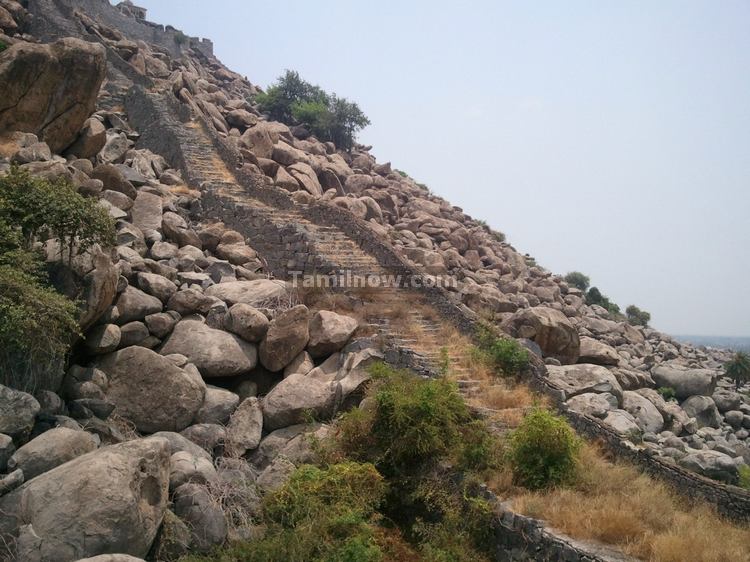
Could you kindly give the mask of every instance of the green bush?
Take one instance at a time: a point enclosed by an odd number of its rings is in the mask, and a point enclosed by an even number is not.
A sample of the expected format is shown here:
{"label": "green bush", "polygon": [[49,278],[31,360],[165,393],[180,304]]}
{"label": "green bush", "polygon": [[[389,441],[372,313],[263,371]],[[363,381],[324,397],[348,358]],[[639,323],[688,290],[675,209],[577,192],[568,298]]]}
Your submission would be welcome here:
{"label": "green bush", "polygon": [[352,148],[357,132],[371,123],[356,103],[351,102],[334,94],[329,94],[320,88],[303,80],[297,72],[288,70],[264,93],[259,94],[255,99],[261,109],[272,118],[290,125],[301,123],[307,125],[318,139],[325,142],[331,141],[339,148],[347,150]]}
{"label": "green bush", "polygon": [[489,325],[482,325],[478,328],[477,337],[479,351],[478,355],[485,363],[498,370],[505,376],[517,376],[527,369],[530,361],[529,352],[515,340],[499,337]]}
{"label": "green bush", "polygon": [[567,274],[564,279],[568,284],[573,286],[581,290],[581,291],[586,292],[589,287],[590,283],[590,278],[584,274],[578,271],[574,271]]}
{"label": "green bush", "polygon": [[660,387],[656,390],[662,397],[666,401],[676,400],[676,393],[674,388],[670,387]]}
{"label": "green bush", "polygon": [[622,316],[620,308],[617,304],[611,302],[609,298],[601,293],[597,287],[591,287],[586,294],[586,304],[591,305],[598,305],[603,307],[611,314],[616,317]]}
{"label": "green bush", "polygon": [[741,465],[739,468],[739,480],[738,485],[743,488],[750,490],[750,466],[746,465]]}
{"label": "green bush", "polygon": [[61,258],[70,260],[78,252],[94,243],[111,244],[114,239],[114,226],[106,211],[93,200],[81,197],[71,184],[63,180],[51,181],[33,177],[13,166],[7,175],[0,177],[0,383],[29,390],[48,386],[60,376],[72,338],[77,334],[76,304],[56,292],[50,287],[42,256],[36,244],[53,236],[60,240]]}
{"label": "green bush", "polygon": [[626,314],[627,320],[631,325],[642,326],[647,326],[651,319],[650,313],[641,309],[634,305],[629,305],[626,309]]}
{"label": "green bush", "polygon": [[733,358],[724,365],[725,375],[734,381],[737,391],[746,382],[750,381],[750,355],[744,352],[737,352]]}
{"label": "green bush", "polygon": [[532,490],[542,489],[567,483],[573,479],[577,467],[581,443],[573,430],[565,420],[541,408],[537,408],[525,416],[518,428],[511,433],[508,452],[508,457],[516,483]]}
{"label": "green bush", "polygon": [[377,453],[378,465],[387,474],[395,472],[408,472],[419,468],[422,463],[442,458],[460,445],[461,426],[469,420],[469,412],[455,384],[445,379],[421,379],[408,372],[395,371],[382,362],[372,367],[372,375],[376,379],[373,396],[376,408],[371,430]]}
{"label": "green bush", "polygon": [[0,41],[0,53],[7,49],[8,47],[4,42]]}

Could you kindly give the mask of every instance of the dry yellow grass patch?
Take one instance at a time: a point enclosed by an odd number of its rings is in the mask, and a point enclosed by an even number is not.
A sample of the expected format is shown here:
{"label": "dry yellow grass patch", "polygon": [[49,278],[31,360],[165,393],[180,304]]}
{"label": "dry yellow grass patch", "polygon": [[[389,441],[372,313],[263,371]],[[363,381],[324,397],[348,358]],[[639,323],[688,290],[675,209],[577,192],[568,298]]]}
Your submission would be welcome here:
{"label": "dry yellow grass patch", "polygon": [[704,505],[691,506],[677,496],[665,485],[640,472],[632,466],[609,462],[593,446],[585,446],[582,452],[581,467],[578,482],[574,487],[536,493],[514,489],[507,474],[499,475],[493,483],[498,491],[508,492],[514,497],[513,504],[516,509],[525,514],[545,520],[551,526],[577,538],[598,540],[617,547],[629,554],[643,559],[661,562],[701,562],[750,561],[750,527],[731,524]]}
{"label": "dry yellow grass patch", "polygon": [[192,189],[185,185],[174,185],[169,187],[170,193],[177,195],[185,195],[196,198],[200,197],[200,191]]}

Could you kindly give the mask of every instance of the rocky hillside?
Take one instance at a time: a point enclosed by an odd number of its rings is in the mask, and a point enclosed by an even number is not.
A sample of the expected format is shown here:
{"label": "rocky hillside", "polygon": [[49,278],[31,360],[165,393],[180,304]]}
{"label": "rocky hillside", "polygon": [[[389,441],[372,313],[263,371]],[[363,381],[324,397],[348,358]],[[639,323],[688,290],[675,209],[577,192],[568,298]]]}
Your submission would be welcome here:
{"label": "rocky hillside", "polygon": [[[750,400],[721,375],[727,352],[694,348],[656,331],[613,318],[603,307],[587,305],[582,292],[520,253],[500,235],[373,156],[368,146],[342,151],[330,142],[319,142],[306,128],[267,120],[253,100],[260,88],[220,64],[204,43],[142,20],[134,10],[113,8],[104,0],[0,0],[0,85],[0,174],[24,171],[41,178],[66,178],[86,197],[95,198],[115,222],[116,240],[112,249],[95,245],[64,263],[54,239],[44,245],[62,291],[80,301],[81,333],[66,368],[32,384],[6,372],[0,378],[0,509],[5,513],[0,529],[20,560],[73,560],[119,551],[144,557],[165,542],[165,514],[193,549],[202,550],[244,531],[216,508],[212,489],[258,489],[237,499],[258,510],[260,494],[275,489],[313,453],[307,435],[324,436],[330,427],[320,423],[358,403],[369,377],[366,367],[379,357],[435,373],[443,344],[436,334],[443,323],[469,334],[481,319],[520,341],[537,357],[538,370],[561,405],[615,432],[632,446],[673,465],[734,485],[750,460]],[[304,299],[316,290],[293,284],[304,274],[338,275],[342,272],[381,279],[376,291],[330,290],[347,302],[345,315]],[[404,314],[419,327],[419,337],[395,320]],[[398,274],[398,287],[381,283]]]}

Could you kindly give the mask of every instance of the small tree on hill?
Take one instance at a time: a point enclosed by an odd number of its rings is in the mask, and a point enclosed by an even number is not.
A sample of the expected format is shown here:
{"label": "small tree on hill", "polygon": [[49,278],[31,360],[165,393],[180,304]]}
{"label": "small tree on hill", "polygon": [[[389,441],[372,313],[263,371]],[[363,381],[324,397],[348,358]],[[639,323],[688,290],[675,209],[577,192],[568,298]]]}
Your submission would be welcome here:
{"label": "small tree on hill", "polygon": [[338,148],[348,150],[353,146],[356,133],[371,123],[356,103],[326,92],[319,87],[304,81],[296,71],[288,71],[263,93],[259,94],[255,99],[261,109],[272,118],[290,125],[305,124],[320,141],[332,141]]}
{"label": "small tree on hill", "polygon": [[587,290],[590,284],[590,278],[584,274],[578,271],[574,271],[567,274],[564,279],[568,284],[573,286],[579,289],[584,292]]}
{"label": "small tree on hill", "polygon": [[750,355],[743,352],[737,352],[733,358],[724,365],[726,376],[732,379],[738,389],[745,383],[750,381]]}
{"label": "small tree on hill", "polygon": [[628,323],[632,325],[643,326],[647,326],[651,319],[650,313],[641,309],[634,305],[629,305],[626,309],[626,314]]}

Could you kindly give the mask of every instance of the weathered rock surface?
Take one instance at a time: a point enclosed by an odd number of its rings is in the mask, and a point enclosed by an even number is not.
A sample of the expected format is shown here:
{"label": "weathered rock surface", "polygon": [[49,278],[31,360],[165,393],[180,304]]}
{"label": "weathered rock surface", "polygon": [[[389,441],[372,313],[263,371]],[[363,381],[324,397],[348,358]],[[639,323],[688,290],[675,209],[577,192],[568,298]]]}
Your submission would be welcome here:
{"label": "weathered rock surface", "polygon": [[106,65],[105,50],[103,46],[68,37],[49,44],[40,44],[21,42],[11,46],[0,56],[0,81],[4,86],[3,96],[0,100],[0,133],[8,131],[23,131],[35,133],[41,140],[46,142],[53,152],[59,153],[74,142],[84,122],[94,111],[98,92],[105,75]]}
{"label": "weathered rock surface", "polygon": [[172,332],[160,350],[161,354],[166,355],[175,353],[184,355],[196,366],[204,377],[215,377],[239,375],[250,371],[256,366],[258,353],[255,346],[230,333],[210,327],[201,320],[188,317],[177,323]]}
{"label": "weathered rock surface", "polygon": [[343,348],[358,326],[358,321],[353,318],[328,311],[317,311],[310,320],[309,331],[310,338],[307,348],[310,355],[314,358],[326,356]]}
{"label": "weathered rock surface", "polygon": [[576,330],[565,316],[560,311],[545,307],[535,307],[519,311],[512,316],[507,323],[507,327],[515,337],[530,339],[539,345],[543,352],[545,357],[551,357],[558,360],[563,364],[573,364],[578,361],[580,348],[580,340]]}
{"label": "weathered rock surface", "polygon": [[84,431],[80,431],[59,427],[45,432],[18,449],[10,459],[9,466],[10,470],[21,469],[27,481],[83,454],[93,451],[98,445],[93,435]]}
{"label": "weathered rock surface", "polygon": [[203,403],[205,391],[205,385],[199,376],[195,376],[178,367],[168,359],[146,348],[133,346],[102,357],[97,363],[97,367],[107,374],[109,381],[107,396],[116,406],[116,412],[133,422],[139,431],[150,433],[161,431],[180,431],[190,424]]}
{"label": "weathered rock surface", "polygon": [[307,345],[309,338],[309,311],[305,305],[298,305],[279,314],[270,324],[265,338],[260,346],[260,360],[264,367],[273,372],[280,371],[292,361]]}
{"label": "weathered rock surface", "polygon": [[20,488],[0,499],[0,509],[4,514],[0,526],[2,534],[17,534],[18,557],[24,561],[75,560],[103,552],[118,552],[143,558],[147,553],[161,523],[168,499],[169,448],[165,439],[147,438],[106,447],[78,457],[27,482]]}
{"label": "weathered rock surface", "polygon": [[696,395],[708,396],[712,395],[716,386],[716,373],[706,369],[698,369],[682,370],[671,367],[667,365],[660,365],[651,370],[652,377],[658,387],[672,388],[675,392],[676,397],[681,400]]}
{"label": "weathered rock surface", "polygon": [[561,387],[565,392],[567,398],[586,393],[608,393],[614,395],[621,404],[623,391],[613,374],[606,368],[601,366],[578,364],[580,365],[556,366],[549,365],[547,369],[550,380]]}
{"label": "weathered rock surface", "polygon": [[265,428],[270,431],[304,422],[306,415],[312,415],[317,419],[326,419],[332,417],[337,395],[337,384],[297,374],[292,374],[277,385],[263,398],[262,404],[264,424]]}

